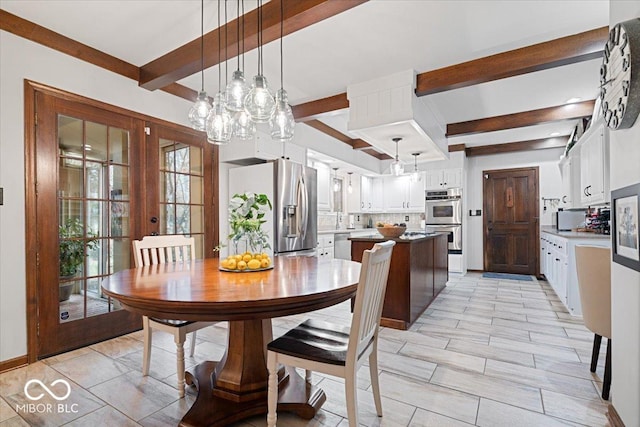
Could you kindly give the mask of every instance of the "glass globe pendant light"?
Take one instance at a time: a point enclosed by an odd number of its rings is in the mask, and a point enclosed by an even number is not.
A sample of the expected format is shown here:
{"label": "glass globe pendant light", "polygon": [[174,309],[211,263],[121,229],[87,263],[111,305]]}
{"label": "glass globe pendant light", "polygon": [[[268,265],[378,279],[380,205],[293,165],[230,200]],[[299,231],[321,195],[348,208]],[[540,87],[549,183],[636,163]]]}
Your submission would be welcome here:
{"label": "glass globe pendant light", "polygon": [[275,108],[275,100],[269,89],[267,79],[263,74],[262,53],[262,0],[258,0],[258,71],[257,75],[253,77],[253,82],[250,89],[245,98],[245,109],[251,117],[252,120],[257,123],[266,123],[272,115]]}
{"label": "glass globe pendant light", "polygon": [[404,169],[402,162],[400,162],[398,154],[398,142],[402,140],[402,138],[397,137],[392,139],[392,141],[394,141],[396,145],[396,153],[394,161],[392,162],[390,166],[391,174],[395,176],[399,176],[403,173]]}
{"label": "glass globe pendant light", "polygon": [[338,192],[340,189],[340,185],[337,174],[338,168],[336,167],[334,168],[332,168],[334,172],[333,185],[333,192]]}
{"label": "glass globe pendant light", "polygon": [[[244,110],[244,100],[249,90],[249,88],[246,83],[245,77],[243,72],[240,68],[240,20],[239,18],[236,26],[237,28],[237,69],[233,72],[232,79],[226,87],[227,101],[226,108],[232,112],[236,112]],[[237,5],[238,17],[240,13],[240,0],[237,0]],[[242,19],[243,35],[244,37],[244,11],[243,14]],[[244,45],[243,47],[243,57],[244,55]]]}
{"label": "glass globe pendant light", "polygon": [[353,172],[348,172],[349,179],[348,184],[347,190],[349,194],[352,194],[353,192],[353,188],[351,178],[352,178],[351,176]]}
{"label": "glass globe pendant light", "polygon": [[269,121],[272,140],[288,141],[292,139],[294,135],[295,122],[291,108],[288,103],[288,96],[286,91],[283,86],[283,23],[284,15],[283,10],[284,1],[280,1],[280,8],[281,19],[280,26],[280,66],[281,88],[277,91],[275,101],[275,109]]}
{"label": "glass globe pendant light", "polygon": [[[218,77],[220,90],[215,96],[213,106],[206,120],[206,127],[208,142],[218,145],[222,145],[226,144],[231,140],[232,132],[232,123],[231,116],[226,107],[226,101],[224,92],[222,92],[221,65],[220,55],[221,47],[221,38],[219,35],[218,40]],[[218,32],[220,28],[220,0],[218,0]]]}
{"label": "glass globe pendant light", "polygon": [[204,36],[203,38],[204,30],[204,0],[201,0],[201,80],[201,89],[194,104],[189,110],[188,117],[192,127],[197,130],[202,131],[206,131],[206,120],[212,107],[209,101],[208,95],[204,89]]}
{"label": "glass globe pendant light", "polygon": [[[244,107],[244,99],[249,88],[245,84],[242,90],[244,91],[241,98],[242,109],[232,112],[232,132],[235,137],[241,140],[247,140],[251,139],[255,136],[256,126]],[[242,12],[242,16],[240,21],[242,26],[242,69],[244,69],[244,57],[245,53],[244,44],[244,0],[241,1]],[[236,101],[229,99],[235,97],[229,94],[237,89],[239,87],[235,85],[232,86],[233,80],[227,87],[227,107],[230,111],[229,104]],[[240,47],[238,47],[238,56],[240,56]],[[242,75],[242,80],[244,80],[244,75]],[[237,76],[234,72],[234,78]]]}
{"label": "glass globe pendant light", "polygon": [[418,169],[417,164],[417,156],[421,155],[419,154],[421,153],[412,153],[412,156],[414,156],[414,170],[411,175],[411,182],[416,183],[421,181],[421,175]]}

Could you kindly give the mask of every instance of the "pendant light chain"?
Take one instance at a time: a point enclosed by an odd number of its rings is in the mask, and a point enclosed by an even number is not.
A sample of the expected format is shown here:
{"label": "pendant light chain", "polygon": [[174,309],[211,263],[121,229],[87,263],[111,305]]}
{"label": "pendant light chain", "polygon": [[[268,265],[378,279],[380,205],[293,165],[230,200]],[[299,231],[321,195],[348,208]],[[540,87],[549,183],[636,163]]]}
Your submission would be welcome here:
{"label": "pendant light chain", "polygon": [[225,0],[224,8],[224,12],[225,32],[224,30],[225,36],[225,41],[224,48],[225,56],[224,54],[225,62],[225,88],[226,88],[228,81],[228,55],[227,51],[228,43],[228,25],[227,8],[228,0]]}
{"label": "pendant light chain", "polygon": [[220,4],[220,0],[218,0],[217,9],[217,14],[218,30],[217,28],[218,36],[218,75],[219,91],[221,92],[222,83],[221,72],[221,42],[220,19],[221,11]]}
{"label": "pendant light chain", "polygon": [[281,20],[280,25],[280,59],[281,81],[281,89],[285,88],[284,87],[283,82],[283,31],[284,9],[284,0],[280,0],[280,15]]}
{"label": "pendant light chain", "polygon": [[240,16],[239,18],[240,10],[240,0],[237,0],[236,4],[237,16],[236,28],[237,44],[237,69],[239,72],[240,68]]}
{"label": "pendant light chain", "polygon": [[[201,91],[204,91],[204,36],[203,38],[204,30],[204,13],[201,13],[201,36],[200,40],[201,60]],[[201,11],[203,11],[204,7],[204,0],[201,0]]]}
{"label": "pendant light chain", "polygon": [[244,72],[245,68],[245,15],[244,0],[241,1],[242,13],[242,20],[241,18],[242,26],[242,69]]}

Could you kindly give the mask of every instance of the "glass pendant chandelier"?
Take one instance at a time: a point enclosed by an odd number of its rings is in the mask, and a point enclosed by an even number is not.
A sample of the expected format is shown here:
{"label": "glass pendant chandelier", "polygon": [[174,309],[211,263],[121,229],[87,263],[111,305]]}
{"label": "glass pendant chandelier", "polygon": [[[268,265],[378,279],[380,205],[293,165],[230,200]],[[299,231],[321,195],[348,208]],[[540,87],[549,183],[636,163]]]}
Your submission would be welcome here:
{"label": "glass pendant chandelier", "polygon": [[[227,100],[227,109],[233,112],[238,112],[244,110],[244,100],[249,90],[243,72],[240,68],[240,0],[237,0],[237,4],[238,18],[236,26],[237,28],[237,54],[237,69],[233,72],[232,79],[226,87]],[[243,8],[242,25],[243,29],[242,33],[243,37],[243,46],[244,44],[244,0],[243,1]],[[244,56],[244,45],[243,47],[243,58]]]}
{"label": "glass pendant chandelier", "polygon": [[289,141],[293,138],[295,123],[292,110],[288,103],[288,96],[286,91],[283,86],[283,25],[284,15],[283,10],[284,1],[280,1],[280,15],[281,20],[280,25],[280,66],[281,88],[277,91],[275,101],[275,110],[269,121],[272,140]]}
{"label": "glass pendant chandelier", "polygon": [[189,110],[188,117],[192,127],[197,130],[202,131],[206,131],[206,120],[212,107],[209,101],[208,95],[204,89],[204,36],[203,38],[204,30],[204,0],[201,0],[201,37],[200,41],[201,47],[201,89],[194,104]]}
{"label": "glass pendant chandelier", "polygon": [[[206,125],[207,136],[209,142],[218,145],[222,145],[226,144],[230,141],[232,134],[232,125],[231,116],[226,107],[226,101],[224,92],[222,92],[221,65],[220,50],[221,52],[221,38],[219,34],[218,41],[218,77],[220,90],[215,96],[213,106],[207,118]],[[218,32],[220,32],[220,0],[218,0]]]}
{"label": "glass pendant chandelier", "polygon": [[266,123],[272,115],[275,108],[275,101],[269,89],[267,79],[263,76],[262,51],[262,0],[258,0],[258,71],[257,75],[253,77],[253,82],[251,88],[245,98],[245,109],[248,113],[253,121],[257,123]]}
{"label": "glass pendant chandelier", "polygon": [[347,191],[350,194],[354,193],[353,192],[353,188],[351,179],[353,178],[351,177],[353,172],[348,172],[348,178],[349,176]]}
{"label": "glass pendant chandelier", "polygon": [[396,145],[396,152],[394,161],[392,162],[390,166],[391,174],[395,176],[399,176],[400,175],[404,172],[404,168],[402,162],[400,162],[398,154],[398,142],[402,140],[402,138],[397,137],[392,139],[392,141],[394,141]]}
{"label": "glass pendant chandelier", "polygon": [[414,169],[411,175],[411,182],[416,183],[421,181],[421,175],[418,169],[417,164],[417,156],[421,155],[419,154],[421,153],[412,153],[412,156],[414,156]]}

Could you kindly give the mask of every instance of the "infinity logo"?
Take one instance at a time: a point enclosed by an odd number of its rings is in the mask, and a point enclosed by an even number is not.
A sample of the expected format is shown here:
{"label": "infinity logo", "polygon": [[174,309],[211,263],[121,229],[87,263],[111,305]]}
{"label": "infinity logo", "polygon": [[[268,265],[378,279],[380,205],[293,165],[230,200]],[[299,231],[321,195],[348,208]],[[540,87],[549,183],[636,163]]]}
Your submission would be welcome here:
{"label": "infinity logo", "polygon": [[34,383],[40,385],[50,396],[59,401],[64,400],[69,396],[71,392],[71,388],[69,384],[66,380],[60,379],[56,380],[50,384],[52,387],[59,383],[65,384],[67,388],[67,392],[61,397],[58,396],[52,391],[41,381],[37,379],[32,379],[27,382],[24,387],[24,392],[28,399],[33,400],[40,400],[44,396],[44,392],[36,396],[35,397],[29,394],[28,389],[30,385]]}

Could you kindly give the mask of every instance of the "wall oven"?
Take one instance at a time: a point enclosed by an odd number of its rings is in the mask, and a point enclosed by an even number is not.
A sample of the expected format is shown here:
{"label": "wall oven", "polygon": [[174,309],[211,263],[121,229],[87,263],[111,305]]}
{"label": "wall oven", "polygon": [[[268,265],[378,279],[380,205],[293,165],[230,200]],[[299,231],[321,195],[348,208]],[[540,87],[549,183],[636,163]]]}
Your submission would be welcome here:
{"label": "wall oven", "polygon": [[458,188],[453,188],[448,190],[436,191],[426,191],[425,204],[426,211],[425,214],[426,224],[462,224],[462,204],[461,197],[462,189]]}
{"label": "wall oven", "polygon": [[426,232],[435,232],[448,233],[448,248],[450,254],[462,254],[462,217],[463,213],[462,204],[462,188],[453,188],[448,190],[426,191],[425,206]]}

